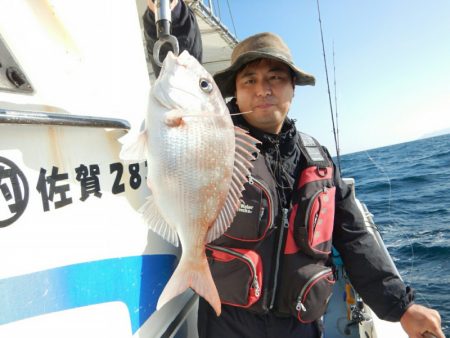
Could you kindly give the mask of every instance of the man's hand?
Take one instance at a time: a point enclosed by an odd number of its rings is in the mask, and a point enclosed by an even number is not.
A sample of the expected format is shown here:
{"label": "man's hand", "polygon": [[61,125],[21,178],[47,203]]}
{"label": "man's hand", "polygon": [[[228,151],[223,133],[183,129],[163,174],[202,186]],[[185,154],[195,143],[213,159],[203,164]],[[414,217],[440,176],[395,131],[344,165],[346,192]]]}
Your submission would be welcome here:
{"label": "man's hand", "polygon": [[[149,9],[154,13],[155,13],[156,9],[155,5],[154,0],[147,0],[147,4]],[[170,1],[170,9],[173,10],[178,3],[179,0],[174,0]]]}
{"label": "man's hand", "polygon": [[400,321],[403,328],[410,338],[420,338],[427,337],[424,333],[429,333],[433,335],[438,338],[445,338],[445,337],[441,328],[441,318],[438,312],[434,310],[417,304],[412,304],[406,311],[401,318]]}

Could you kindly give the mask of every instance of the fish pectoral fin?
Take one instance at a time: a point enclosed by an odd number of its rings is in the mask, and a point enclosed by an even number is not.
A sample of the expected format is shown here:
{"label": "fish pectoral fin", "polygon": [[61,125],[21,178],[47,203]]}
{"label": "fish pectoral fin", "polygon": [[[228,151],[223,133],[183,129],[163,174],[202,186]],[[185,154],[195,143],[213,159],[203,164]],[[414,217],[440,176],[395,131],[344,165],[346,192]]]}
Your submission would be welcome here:
{"label": "fish pectoral fin", "polygon": [[248,182],[250,175],[250,170],[253,166],[251,162],[259,152],[258,148],[255,145],[260,142],[251,136],[244,130],[235,126],[236,146],[234,167],[233,171],[232,178],[227,198],[215,222],[208,231],[206,238],[207,243],[209,243],[221,236],[228,228],[232,222],[241,203],[242,192],[244,189],[244,184]]}
{"label": "fish pectoral fin", "polygon": [[125,161],[142,161],[146,159],[148,154],[147,135],[147,131],[145,130],[140,132],[136,139],[131,142],[123,144],[119,156],[119,158]]}
{"label": "fish pectoral fin", "polygon": [[177,233],[175,229],[162,217],[156,204],[153,195],[150,195],[144,204],[139,210],[143,215],[144,220],[152,231],[153,231],[159,235],[165,240],[177,247],[179,246],[179,242]]}
{"label": "fish pectoral fin", "polygon": [[182,123],[182,119],[184,114],[185,115],[182,110],[175,109],[167,112],[165,115],[164,123],[168,126],[171,127],[176,127],[181,125]]}

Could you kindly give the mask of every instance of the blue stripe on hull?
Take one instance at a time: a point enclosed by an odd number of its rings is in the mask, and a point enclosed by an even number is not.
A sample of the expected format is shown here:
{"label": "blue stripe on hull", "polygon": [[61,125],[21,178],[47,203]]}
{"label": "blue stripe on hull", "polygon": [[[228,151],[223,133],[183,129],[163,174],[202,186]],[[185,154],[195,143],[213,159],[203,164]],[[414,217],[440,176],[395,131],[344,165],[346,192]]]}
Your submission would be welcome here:
{"label": "blue stripe on hull", "polygon": [[4,279],[0,279],[0,325],[44,314],[91,305],[117,301],[125,303],[129,312],[133,335],[137,331],[156,309],[157,300],[175,267],[177,257],[173,255],[146,255],[109,259],[76,264]]}

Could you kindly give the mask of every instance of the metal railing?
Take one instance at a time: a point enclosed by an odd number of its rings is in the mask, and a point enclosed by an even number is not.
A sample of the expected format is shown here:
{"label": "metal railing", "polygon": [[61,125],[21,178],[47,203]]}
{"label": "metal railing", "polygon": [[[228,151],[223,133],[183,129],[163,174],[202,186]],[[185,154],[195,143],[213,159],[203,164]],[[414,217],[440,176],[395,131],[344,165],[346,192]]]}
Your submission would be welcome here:
{"label": "metal railing", "polygon": [[197,0],[193,0],[191,1],[187,1],[191,8],[195,10],[199,15],[201,15],[204,20],[212,26],[217,26],[218,31],[225,40],[229,43],[232,48],[239,42],[236,36],[225,26],[220,18],[214,14],[214,9],[211,1],[208,0],[206,6],[205,1]]}
{"label": "metal railing", "polygon": [[25,111],[4,109],[0,108],[0,124],[38,125],[87,127],[114,129],[122,129],[126,130],[130,129],[130,125],[128,121],[120,119],[105,118],[89,116],[71,115],[60,113],[51,113],[41,112]]}

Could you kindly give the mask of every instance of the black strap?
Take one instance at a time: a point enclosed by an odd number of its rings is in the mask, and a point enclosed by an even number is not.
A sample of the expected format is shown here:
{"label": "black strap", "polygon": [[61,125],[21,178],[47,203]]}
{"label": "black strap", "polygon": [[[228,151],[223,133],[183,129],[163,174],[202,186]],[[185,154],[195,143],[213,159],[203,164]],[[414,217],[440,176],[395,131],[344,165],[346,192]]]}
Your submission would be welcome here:
{"label": "black strap", "polygon": [[305,157],[307,162],[307,166],[317,166],[320,168],[331,167],[331,162],[329,158],[318,141],[312,137],[304,133],[300,132],[299,143],[300,148]]}

